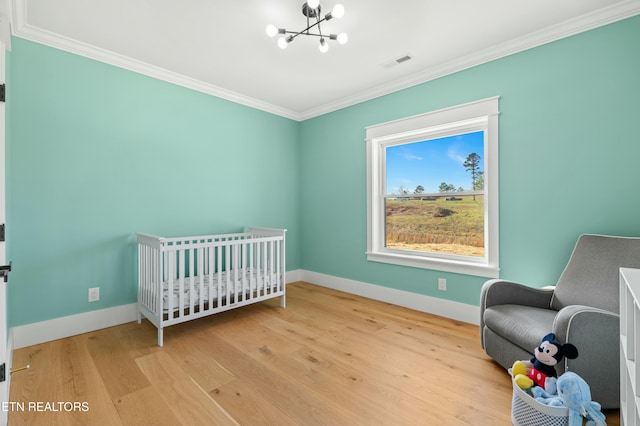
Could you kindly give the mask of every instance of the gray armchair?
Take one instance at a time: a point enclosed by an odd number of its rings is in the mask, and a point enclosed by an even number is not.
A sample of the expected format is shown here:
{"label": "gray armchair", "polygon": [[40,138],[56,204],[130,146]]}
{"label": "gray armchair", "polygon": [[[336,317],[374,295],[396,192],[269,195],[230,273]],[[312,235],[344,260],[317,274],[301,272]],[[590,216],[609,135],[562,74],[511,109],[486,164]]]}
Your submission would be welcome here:
{"label": "gray armchair", "polygon": [[582,235],[578,240],[570,259],[554,288],[539,289],[498,279],[486,281],[481,291],[480,337],[482,346],[486,353],[505,369],[510,368],[514,361],[532,358],[534,349],[546,334],[553,332],[561,343],[572,343],[578,348],[579,356],[575,359],[565,359],[555,367],[559,376],[565,371],[572,371],[580,375],[590,386],[593,400],[599,402],[603,408],[619,408],[619,267],[640,268],[640,238],[634,238],[593,235]]}

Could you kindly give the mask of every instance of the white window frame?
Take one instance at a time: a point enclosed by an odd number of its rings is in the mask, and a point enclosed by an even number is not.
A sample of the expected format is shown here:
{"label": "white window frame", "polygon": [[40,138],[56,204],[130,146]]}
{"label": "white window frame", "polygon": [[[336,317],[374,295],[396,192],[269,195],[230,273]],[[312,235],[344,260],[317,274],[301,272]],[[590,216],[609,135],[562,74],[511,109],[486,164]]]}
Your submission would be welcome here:
{"label": "white window frame", "polygon": [[[499,278],[498,165],[498,106],[499,96],[485,99],[406,118],[366,127],[367,161],[367,259],[371,261],[494,278]],[[471,132],[481,130],[485,132],[485,138],[483,158],[484,163],[485,243],[485,253],[483,257],[455,255],[413,250],[394,249],[385,247],[385,195],[386,176],[385,149],[389,146],[439,138],[451,135]]]}

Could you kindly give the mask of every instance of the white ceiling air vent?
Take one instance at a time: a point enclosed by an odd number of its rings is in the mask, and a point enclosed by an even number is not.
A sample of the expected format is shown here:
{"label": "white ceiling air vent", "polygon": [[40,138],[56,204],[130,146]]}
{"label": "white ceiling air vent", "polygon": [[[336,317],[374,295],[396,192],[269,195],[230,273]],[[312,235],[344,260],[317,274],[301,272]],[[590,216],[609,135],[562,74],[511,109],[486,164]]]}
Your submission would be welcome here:
{"label": "white ceiling air vent", "polygon": [[392,60],[385,62],[381,64],[383,67],[388,69],[400,64],[404,63],[412,59],[412,56],[409,54],[404,54]]}

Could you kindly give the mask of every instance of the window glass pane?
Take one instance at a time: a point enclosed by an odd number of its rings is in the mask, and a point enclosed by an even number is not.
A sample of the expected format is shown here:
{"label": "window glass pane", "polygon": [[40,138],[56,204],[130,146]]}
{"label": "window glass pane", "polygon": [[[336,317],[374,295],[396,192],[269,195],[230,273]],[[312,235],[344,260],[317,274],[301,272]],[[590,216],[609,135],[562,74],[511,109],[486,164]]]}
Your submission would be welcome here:
{"label": "window glass pane", "polygon": [[415,142],[390,145],[385,148],[385,248],[478,257],[485,257],[484,151],[485,136],[483,130],[451,136]]}

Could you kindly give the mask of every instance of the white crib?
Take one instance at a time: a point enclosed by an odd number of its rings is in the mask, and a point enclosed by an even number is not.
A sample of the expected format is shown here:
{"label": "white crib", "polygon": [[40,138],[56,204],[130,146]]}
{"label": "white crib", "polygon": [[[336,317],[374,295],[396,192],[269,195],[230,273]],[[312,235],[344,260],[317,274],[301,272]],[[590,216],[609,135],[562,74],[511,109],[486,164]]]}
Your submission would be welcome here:
{"label": "white crib", "polygon": [[173,238],[166,238],[138,233],[138,288],[137,321],[141,323],[143,315],[158,328],[158,345],[163,346],[163,328],[169,326],[280,296],[280,306],[285,308],[285,258],[285,229],[250,228],[248,232],[229,234]]}

